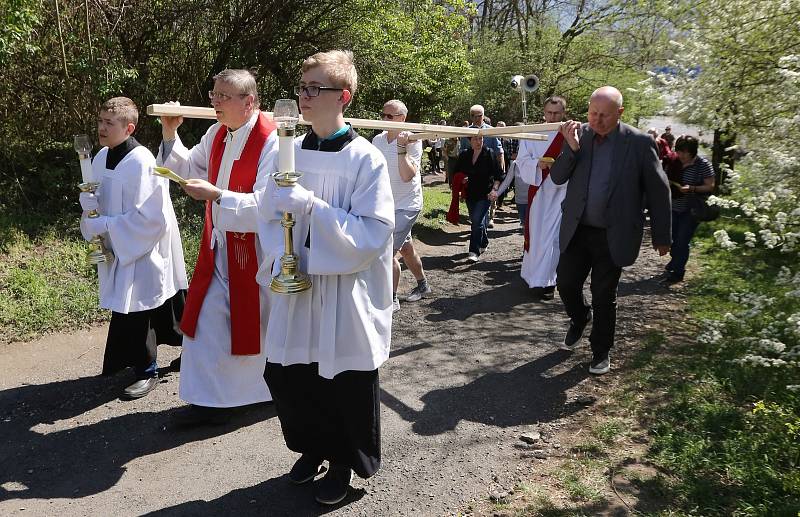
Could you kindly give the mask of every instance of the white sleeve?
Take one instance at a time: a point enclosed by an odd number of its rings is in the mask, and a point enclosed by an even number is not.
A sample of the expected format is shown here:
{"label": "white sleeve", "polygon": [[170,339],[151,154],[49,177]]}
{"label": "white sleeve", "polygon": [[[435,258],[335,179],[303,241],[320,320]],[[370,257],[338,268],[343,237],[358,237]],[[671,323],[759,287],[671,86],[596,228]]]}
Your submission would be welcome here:
{"label": "white sleeve", "polygon": [[519,170],[519,177],[527,184],[536,186],[540,186],[542,182],[542,173],[538,165],[539,159],[542,153],[535,144],[535,141],[521,140],[516,162]]}
{"label": "white sleeve", "polygon": [[319,198],[315,198],[310,216],[310,247],[308,265],[308,274],[330,275],[350,274],[367,269],[380,254],[385,253],[394,228],[394,205],[386,163],[382,156],[368,155],[362,158],[358,171],[349,211],[334,207]]}
{"label": "white sleeve", "polygon": [[240,193],[224,189],[219,204],[220,211],[229,214],[229,217],[218,217],[217,228],[223,231],[246,232],[256,232],[258,228],[258,202],[255,193],[259,191],[263,191],[270,181],[270,174],[277,170],[278,144],[277,131],[273,131],[268,137],[263,147],[259,160],[256,180],[254,184],[252,193]]}
{"label": "white sleeve", "polygon": [[509,187],[514,179],[515,176],[518,172],[518,166],[514,160],[511,166],[511,170],[507,173],[505,178],[499,186],[497,190],[499,196],[503,194]]}
{"label": "white sleeve", "polygon": [[120,264],[127,265],[150,253],[166,231],[167,225],[165,210],[165,200],[169,197],[168,180],[154,175],[150,172],[154,164],[152,156],[148,159],[141,160],[136,163],[139,174],[139,182],[125,185],[133,187],[124,193],[125,197],[132,200],[133,208],[122,214],[108,217],[108,233],[113,243],[113,251]]}
{"label": "white sleeve", "polygon": [[407,146],[407,153],[413,164],[415,164],[417,169],[418,174],[420,170],[423,149],[421,140],[416,140],[416,141],[410,142]]}
{"label": "white sleeve", "polygon": [[179,136],[177,136],[174,142],[170,153],[165,158],[163,155],[164,145],[159,145],[159,152],[156,160],[158,165],[166,167],[172,170],[180,176],[186,179],[190,179],[194,178],[208,180],[208,165],[212,143],[217,131],[220,127],[219,123],[215,123],[205,134],[201,139],[201,141],[190,150],[184,146]]}

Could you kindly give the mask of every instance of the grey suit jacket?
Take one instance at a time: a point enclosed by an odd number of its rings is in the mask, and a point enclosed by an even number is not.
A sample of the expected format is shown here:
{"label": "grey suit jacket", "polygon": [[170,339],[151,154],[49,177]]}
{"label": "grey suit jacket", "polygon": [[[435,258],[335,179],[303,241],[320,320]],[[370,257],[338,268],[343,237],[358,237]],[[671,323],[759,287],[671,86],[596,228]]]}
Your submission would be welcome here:
{"label": "grey suit jacket", "polygon": [[[649,136],[621,122],[613,151],[611,177],[605,215],[607,223],[607,238],[612,259],[616,265],[622,267],[634,264],[641,246],[644,223],[644,207],[649,204],[653,244],[668,246],[671,242],[671,200],[668,182],[659,161],[655,141]],[[587,124],[583,124],[577,154],[565,142],[559,155],[551,168],[550,177],[557,185],[569,181],[565,199],[562,204],[563,213],[559,236],[561,253],[565,250],[574,235],[586,206],[592,157],[592,144],[595,133]]]}

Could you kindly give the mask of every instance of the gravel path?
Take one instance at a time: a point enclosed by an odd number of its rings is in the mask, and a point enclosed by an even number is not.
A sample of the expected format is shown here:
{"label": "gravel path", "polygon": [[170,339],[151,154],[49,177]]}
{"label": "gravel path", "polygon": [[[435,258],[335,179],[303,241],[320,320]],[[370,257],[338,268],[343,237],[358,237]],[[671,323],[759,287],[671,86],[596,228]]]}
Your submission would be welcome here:
{"label": "gravel path", "polygon": [[[383,468],[370,480],[354,479],[352,493],[339,507],[327,508],[314,504],[311,488],[290,486],[285,476],[296,456],[285,448],[273,408],[256,406],[227,426],[192,430],[174,429],[170,417],[183,403],[177,398],[178,374],[164,371],[161,386],[146,398],[128,402],[115,398],[132,379],[125,372],[111,379],[96,377],[102,361],[106,327],[0,347],[3,366],[0,390],[0,515],[323,515],[450,515],[465,511],[471,501],[486,499],[493,491],[513,486],[519,472],[530,462],[518,450],[519,436],[539,425],[556,428],[585,411],[581,397],[601,389],[620,369],[601,379],[590,379],[586,370],[590,356],[585,339],[574,354],[557,349],[567,324],[560,302],[534,303],[518,276],[522,242],[514,209],[505,206],[498,214],[487,253],[474,265],[466,263],[467,225],[421,236],[417,242],[435,295],[418,303],[404,303],[394,319],[393,356],[381,370]],[[621,282],[618,336],[618,353],[631,348],[631,339],[648,318],[657,316],[670,294],[652,279],[664,263],[646,246],[636,266],[626,269]],[[159,362],[164,367],[179,351],[162,346]],[[400,292],[411,289],[411,275],[405,270]]]}

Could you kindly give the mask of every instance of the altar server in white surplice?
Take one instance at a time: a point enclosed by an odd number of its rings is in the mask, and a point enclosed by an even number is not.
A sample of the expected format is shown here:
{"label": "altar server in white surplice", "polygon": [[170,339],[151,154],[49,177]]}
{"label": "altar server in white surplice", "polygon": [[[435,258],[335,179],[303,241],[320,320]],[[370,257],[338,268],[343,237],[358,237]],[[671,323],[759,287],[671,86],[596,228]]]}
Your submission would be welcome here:
{"label": "altar server in white surplice", "polygon": [[[557,185],[549,178],[550,165],[553,160],[540,162],[542,158],[554,158],[558,156],[564,138],[558,131],[548,132],[548,141],[521,140],[516,163],[521,179],[530,185],[528,192],[528,215],[526,227],[523,259],[521,269],[521,276],[528,284],[534,297],[541,300],[550,300],[554,298],[556,279],[556,271],[560,255],[558,238],[562,215],[561,204],[566,194],[567,184]],[[547,99],[544,104],[544,118],[547,123],[563,122],[566,111],[566,102],[563,98],[555,96]]]}
{"label": "altar server in white surplice", "polygon": [[[104,102],[98,116],[98,137],[103,146],[92,162],[94,180],[100,184],[96,194],[82,193],[80,199],[83,212],[80,231],[88,241],[99,234],[114,256],[112,261],[98,264],[100,306],[112,311],[102,373],[107,376],[127,367],[133,367],[137,380],[123,391],[122,398],[133,399],[145,396],[158,385],[157,358],[157,344],[181,345],[181,337],[177,330],[177,322],[181,316],[187,281],[181,242],[175,215],[170,198],[168,180],[152,175],[155,159],[150,151],[132,137],[138,121],[138,109],[129,98],[117,97]],[[92,210],[96,210],[100,217],[87,217]]]}
{"label": "altar server in white surplice", "polygon": [[302,116],[312,124],[311,131],[295,140],[295,168],[303,174],[295,187],[276,187],[273,181],[261,195],[259,235],[266,254],[257,278],[265,287],[279,271],[279,257],[284,252],[283,228],[279,225],[283,210],[293,213],[296,219],[293,235],[300,270],[311,275],[312,289],[295,295],[273,295],[266,335],[267,359],[266,378],[273,396],[287,446],[302,455],[290,470],[289,479],[298,484],[314,480],[324,460],[330,462],[326,475],[315,486],[315,498],[323,504],[336,504],[346,496],[353,471],[362,478],[373,476],[380,466],[380,410],[378,368],[389,356],[392,315],[392,234],[394,226],[394,206],[386,162],[382,153],[344,122],[343,111],[352,99],[358,81],[351,52],[335,51],[315,54],[302,64],[303,75],[297,89]]}
{"label": "altar server in white surplice", "polygon": [[272,400],[263,376],[266,354],[262,338],[268,320],[269,290],[258,285],[255,278],[262,257],[257,234],[258,211],[253,192],[264,186],[277,150],[275,124],[260,110],[255,78],[247,70],[224,70],[215,77],[214,89],[208,94],[219,119],[190,151],[183,145],[175,132],[183,117],[162,117],[163,142],[158,158],[160,163],[189,180],[184,189],[192,198],[205,201],[205,224],[197,262],[191,282],[181,325],[184,335],[179,396],[192,405],[175,416],[179,424],[223,423],[232,416],[233,408]]}

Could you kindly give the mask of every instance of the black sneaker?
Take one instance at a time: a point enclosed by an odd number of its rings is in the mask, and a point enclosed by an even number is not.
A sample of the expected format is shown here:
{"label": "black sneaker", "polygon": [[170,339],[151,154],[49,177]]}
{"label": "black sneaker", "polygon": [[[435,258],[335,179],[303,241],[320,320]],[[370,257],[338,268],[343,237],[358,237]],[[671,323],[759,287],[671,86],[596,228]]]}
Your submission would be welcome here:
{"label": "black sneaker", "polygon": [[335,505],[342,501],[347,496],[352,476],[352,472],[350,468],[334,464],[330,464],[328,472],[317,484],[315,492],[315,498],[319,503],[329,505]]}
{"label": "black sneaker", "polygon": [[664,285],[671,285],[682,282],[684,278],[683,275],[678,274],[674,272],[671,272],[660,282]]}
{"label": "black sneaker", "polygon": [[289,480],[295,484],[303,484],[312,480],[320,473],[323,460],[317,458],[307,454],[303,454],[295,463],[291,469],[288,475]]}
{"label": "black sneaker", "polygon": [[586,314],[585,319],[581,322],[576,324],[574,321],[570,320],[570,324],[564,340],[564,346],[571,348],[579,341],[583,334],[585,328],[592,318],[592,313],[589,309]]}
{"label": "black sneaker", "polygon": [[610,357],[608,353],[601,355],[593,355],[593,358],[589,368],[589,373],[596,375],[602,375],[609,372],[610,368]]}

